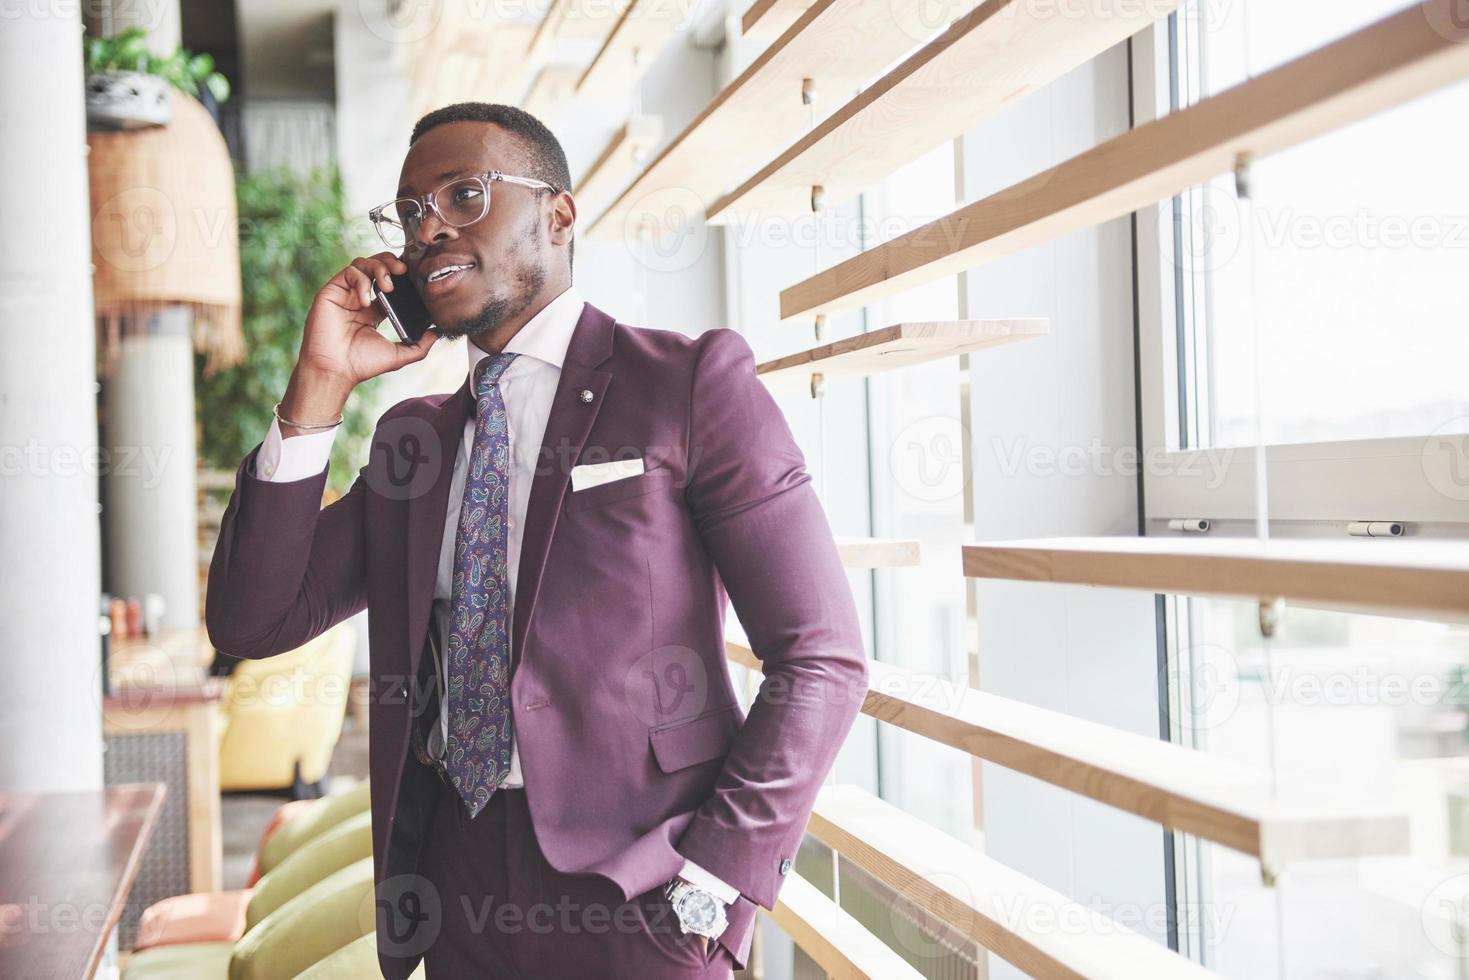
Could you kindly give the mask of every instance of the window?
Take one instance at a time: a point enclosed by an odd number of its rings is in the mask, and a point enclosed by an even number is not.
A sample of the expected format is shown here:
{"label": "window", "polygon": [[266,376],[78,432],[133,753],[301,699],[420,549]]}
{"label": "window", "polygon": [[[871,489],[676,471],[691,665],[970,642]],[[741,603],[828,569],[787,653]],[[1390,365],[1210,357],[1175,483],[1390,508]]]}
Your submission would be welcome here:
{"label": "window", "polygon": [[[1462,127],[1443,125],[1469,110],[1469,85],[1461,84],[1250,165],[1243,201],[1232,177],[1210,182],[1138,216],[1142,429],[1153,462],[1145,474],[1145,512],[1150,534],[1167,533],[1168,517],[1211,517],[1217,534],[1249,534],[1262,504],[1255,491],[1256,466],[1264,460],[1269,534],[1281,537],[1341,537],[1349,520],[1402,519],[1413,536],[1469,537],[1469,390],[1460,367],[1468,362],[1469,185],[1462,179],[1469,141]],[[1452,976],[1463,969],[1464,894],[1469,894],[1469,741],[1464,680],[1469,677],[1469,627],[1291,607],[1274,639],[1262,640],[1253,603],[1172,597],[1164,601],[1172,727],[1175,741],[1275,772],[1286,798],[1321,789],[1391,803],[1410,813],[1413,855],[1294,865],[1267,889],[1254,861],[1222,847],[1175,834],[1173,850],[1181,948],[1228,977]],[[1330,6],[1200,0],[1134,44],[1138,121],[1187,106],[1402,8],[1402,0],[1354,0]]]}

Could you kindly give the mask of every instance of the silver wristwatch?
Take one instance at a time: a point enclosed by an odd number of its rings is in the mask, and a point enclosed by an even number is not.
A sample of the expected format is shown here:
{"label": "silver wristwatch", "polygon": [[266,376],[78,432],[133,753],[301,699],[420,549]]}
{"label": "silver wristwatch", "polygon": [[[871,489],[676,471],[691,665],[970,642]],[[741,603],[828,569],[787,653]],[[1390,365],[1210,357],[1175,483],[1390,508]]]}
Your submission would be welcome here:
{"label": "silver wristwatch", "polygon": [[665,893],[678,919],[683,932],[704,936],[712,941],[722,934],[727,925],[726,906],[717,896],[703,888],[679,878],[675,878],[666,885]]}

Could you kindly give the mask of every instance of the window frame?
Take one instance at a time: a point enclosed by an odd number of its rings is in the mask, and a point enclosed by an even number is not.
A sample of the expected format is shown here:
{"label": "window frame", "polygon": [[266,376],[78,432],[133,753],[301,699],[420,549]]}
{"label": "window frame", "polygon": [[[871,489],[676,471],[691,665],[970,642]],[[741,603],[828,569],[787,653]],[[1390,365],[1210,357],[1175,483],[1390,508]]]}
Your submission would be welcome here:
{"label": "window frame", "polygon": [[[1256,515],[1256,447],[1199,449],[1197,434],[1185,431],[1183,399],[1174,365],[1182,363],[1187,371],[1197,362],[1196,352],[1187,349],[1193,329],[1178,329],[1178,315],[1208,300],[1186,273],[1187,263],[1171,258],[1181,226],[1180,215],[1195,190],[1136,212],[1137,283],[1140,431],[1146,521],[1151,530],[1173,518],[1207,518],[1213,521],[1253,521]],[[1469,505],[1435,489],[1430,471],[1447,480],[1449,462],[1432,453],[1433,435],[1264,445],[1272,534],[1345,534],[1345,529],[1330,526],[1358,520],[1398,520],[1419,526],[1415,530],[1455,537],[1469,535]],[[1171,69],[1172,54],[1189,50],[1191,18],[1174,15],[1131,39],[1135,127],[1156,120],[1180,100]],[[1196,75],[1190,62],[1183,85]]]}

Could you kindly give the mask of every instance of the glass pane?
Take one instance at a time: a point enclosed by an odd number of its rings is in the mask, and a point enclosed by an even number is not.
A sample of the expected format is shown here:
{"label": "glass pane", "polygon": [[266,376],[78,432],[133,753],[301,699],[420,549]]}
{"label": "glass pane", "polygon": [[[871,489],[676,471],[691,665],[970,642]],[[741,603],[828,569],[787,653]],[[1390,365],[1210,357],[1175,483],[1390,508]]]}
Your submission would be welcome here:
{"label": "glass pane", "polygon": [[[1189,235],[1176,256],[1188,276],[1185,349],[1207,367],[1203,377],[1188,380],[1195,419],[1186,420],[1185,431],[1197,431],[1204,446],[1233,446],[1469,432],[1469,393],[1462,366],[1469,361],[1469,185],[1469,128],[1453,123],[1469,114],[1469,84],[1461,84],[1253,164],[1250,203],[1237,200],[1232,179],[1221,179],[1180,198]],[[1332,5],[1330,18],[1310,4],[1270,4],[1247,0],[1198,15],[1196,86],[1213,93],[1402,8],[1401,0],[1360,0]]]}
{"label": "glass pane", "polygon": [[1469,769],[1469,627],[1290,607],[1268,658],[1256,626],[1257,606],[1247,602],[1193,599],[1186,601],[1191,634],[1173,662],[1193,666],[1194,710],[1185,713],[1185,740],[1197,748],[1278,774],[1281,794],[1286,800],[1317,788],[1400,805],[1411,821],[1412,855],[1301,863],[1288,867],[1275,889],[1263,886],[1256,861],[1222,847],[1190,840],[1203,877],[1202,902],[1189,917],[1209,964],[1226,977],[1255,978],[1299,977],[1458,977],[1464,967],[1455,945],[1469,920],[1457,920],[1469,907]]}

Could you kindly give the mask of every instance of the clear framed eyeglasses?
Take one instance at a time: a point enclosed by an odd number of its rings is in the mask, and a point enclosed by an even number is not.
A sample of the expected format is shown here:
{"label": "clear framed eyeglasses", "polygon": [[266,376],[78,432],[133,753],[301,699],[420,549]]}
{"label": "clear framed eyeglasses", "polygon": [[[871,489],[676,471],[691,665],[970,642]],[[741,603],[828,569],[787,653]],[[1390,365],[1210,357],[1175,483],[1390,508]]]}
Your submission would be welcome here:
{"label": "clear framed eyeglasses", "polygon": [[536,179],[491,171],[481,174],[457,178],[418,198],[399,198],[369,210],[368,215],[380,237],[389,248],[400,249],[417,239],[420,225],[429,209],[446,225],[458,228],[472,224],[484,218],[489,211],[493,184],[499,182],[515,184],[537,190],[558,191],[550,184]]}

